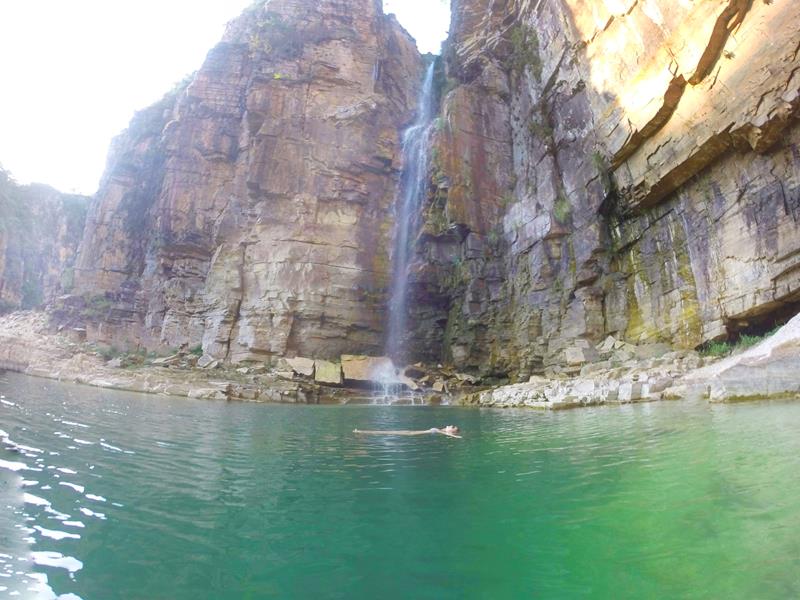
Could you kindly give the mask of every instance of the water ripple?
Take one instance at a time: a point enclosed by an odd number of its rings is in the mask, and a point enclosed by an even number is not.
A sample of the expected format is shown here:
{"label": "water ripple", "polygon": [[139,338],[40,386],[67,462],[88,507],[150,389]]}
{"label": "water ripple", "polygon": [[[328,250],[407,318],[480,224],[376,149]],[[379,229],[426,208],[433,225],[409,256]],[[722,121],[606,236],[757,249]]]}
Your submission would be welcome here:
{"label": "water ripple", "polygon": [[[0,556],[0,583],[11,590],[4,564],[27,559],[23,574],[46,575],[45,584],[60,593],[105,600],[117,598],[379,597],[389,588],[406,597],[687,597],[700,588],[717,597],[796,598],[799,549],[793,533],[800,529],[800,439],[800,404],[713,407],[688,403],[591,409],[551,414],[514,410],[467,410],[430,407],[345,406],[329,407],[244,405],[124,394],[9,376],[0,387],[10,400],[0,406],[0,474],[9,478],[7,506],[14,507],[0,524],[16,542],[7,559]],[[413,438],[352,435],[352,429],[424,429],[453,422],[465,431],[462,441],[432,435]]]}

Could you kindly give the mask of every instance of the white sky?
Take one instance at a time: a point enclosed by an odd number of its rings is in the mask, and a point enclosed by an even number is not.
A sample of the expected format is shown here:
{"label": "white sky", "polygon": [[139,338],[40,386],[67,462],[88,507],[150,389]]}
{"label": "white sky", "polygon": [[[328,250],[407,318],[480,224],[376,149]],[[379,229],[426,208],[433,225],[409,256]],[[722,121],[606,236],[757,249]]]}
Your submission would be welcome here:
{"label": "white sky", "polygon": [[[43,182],[62,190],[90,194],[95,193],[111,138],[125,128],[134,112],[156,101],[186,75],[200,67],[207,52],[220,40],[226,22],[238,15],[253,0],[0,0],[0,162],[20,183]],[[422,52],[437,52],[449,26],[449,3],[442,0],[384,0],[385,12],[393,12],[416,39]]]}

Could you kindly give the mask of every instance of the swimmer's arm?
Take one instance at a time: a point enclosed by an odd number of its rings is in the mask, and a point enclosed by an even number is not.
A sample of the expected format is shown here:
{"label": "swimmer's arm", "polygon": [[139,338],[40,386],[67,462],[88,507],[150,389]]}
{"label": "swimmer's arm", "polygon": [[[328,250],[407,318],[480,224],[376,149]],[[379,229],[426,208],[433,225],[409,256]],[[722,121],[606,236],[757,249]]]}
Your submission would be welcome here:
{"label": "swimmer's arm", "polygon": [[450,433],[447,432],[443,430],[438,429],[434,432],[450,437],[461,439],[463,437],[462,436]]}
{"label": "swimmer's arm", "polygon": [[398,435],[411,436],[428,434],[434,432],[431,430],[421,430],[417,431],[407,430],[364,430],[354,429],[352,433],[372,435]]}

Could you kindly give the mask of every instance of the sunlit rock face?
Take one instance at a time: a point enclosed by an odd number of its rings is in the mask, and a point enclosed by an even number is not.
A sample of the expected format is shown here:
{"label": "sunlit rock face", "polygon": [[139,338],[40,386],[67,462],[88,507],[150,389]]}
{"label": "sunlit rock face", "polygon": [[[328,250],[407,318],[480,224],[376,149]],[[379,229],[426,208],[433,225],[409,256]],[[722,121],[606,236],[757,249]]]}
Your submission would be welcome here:
{"label": "sunlit rock face", "polygon": [[419,357],[449,360],[484,373],[520,379],[549,368],[557,371],[575,337],[597,342],[608,333],[633,342],[665,342],[688,348],[733,332],[769,325],[797,310],[800,297],[800,135],[797,125],[800,84],[800,4],[790,0],[703,2],[655,0],[565,0],[559,3],[530,0],[454,0],[450,46],[445,55],[448,76],[431,172],[433,182],[414,269]]}
{"label": "sunlit rock face", "polygon": [[0,168],[0,313],[12,310],[42,308],[62,294],[69,292],[73,284],[73,268],[79,243],[82,236],[89,199],[83,196],[61,193],[50,187],[38,184],[22,186],[16,184]]}
{"label": "sunlit rock face", "polygon": [[[184,85],[135,117],[128,130],[115,141],[98,195],[90,213],[76,271],[74,305],[84,309],[65,313],[87,319],[89,337],[124,346],[159,348],[201,345],[209,357],[238,361],[297,355],[330,358],[345,353],[381,354],[392,231],[392,211],[400,159],[400,132],[412,120],[424,64],[412,40],[393,18],[384,15],[379,0],[272,0],[256,4],[229,25],[223,41],[209,53],[201,69]],[[108,299],[110,307],[96,311]]]}

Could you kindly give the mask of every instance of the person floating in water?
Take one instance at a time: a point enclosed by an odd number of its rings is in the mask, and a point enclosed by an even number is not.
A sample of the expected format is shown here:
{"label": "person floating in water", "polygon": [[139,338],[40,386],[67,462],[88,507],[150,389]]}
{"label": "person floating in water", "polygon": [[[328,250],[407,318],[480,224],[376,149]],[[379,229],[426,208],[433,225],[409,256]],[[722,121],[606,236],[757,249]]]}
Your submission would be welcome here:
{"label": "person floating in water", "polygon": [[394,436],[396,435],[409,436],[431,434],[439,434],[460,439],[463,436],[457,435],[460,431],[457,426],[449,425],[442,428],[432,428],[424,430],[364,430],[354,429],[352,433],[371,435],[389,435]]}

